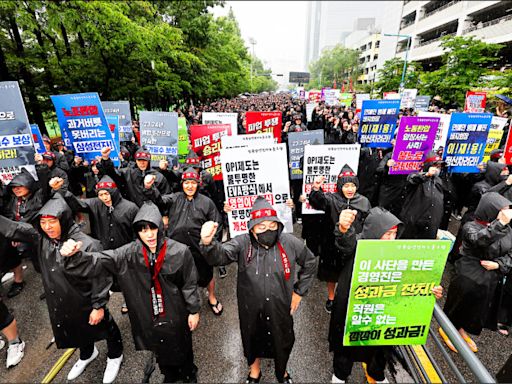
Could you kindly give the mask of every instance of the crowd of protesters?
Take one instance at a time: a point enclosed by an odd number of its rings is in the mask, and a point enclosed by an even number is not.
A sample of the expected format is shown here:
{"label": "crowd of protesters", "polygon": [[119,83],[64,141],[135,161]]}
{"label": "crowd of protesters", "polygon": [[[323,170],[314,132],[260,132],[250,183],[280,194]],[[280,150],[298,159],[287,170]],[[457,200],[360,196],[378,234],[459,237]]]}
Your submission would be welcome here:
{"label": "crowd of protesters", "polygon": [[[355,248],[358,239],[435,239],[440,228],[446,230],[455,219],[462,221],[450,259],[456,271],[449,287],[445,311],[473,351],[479,350],[468,334],[478,335],[485,327],[507,335],[512,324],[512,278],[504,280],[512,268],[512,177],[503,159],[503,149],[495,150],[479,174],[449,174],[442,159],[442,146],[427,154],[422,171],[405,176],[390,175],[392,148],[361,148],[358,175],[347,165],[339,170],[336,193],[322,192],[323,176],[315,179],[309,199],[311,206],[325,214],[301,215],[302,181],[292,180],[290,207],[294,207],[294,217],[302,227],[302,240],[283,232],[283,226],[272,206],[261,197],[253,203],[247,234],[230,239],[226,231],[227,213],[222,182],[216,182],[201,166],[201,158],[191,150],[184,165],[177,166],[161,160],[159,167],[150,167],[151,153],[139,144],[138,122],[133,122],[134,140],[121,143],[121,166],[114,167],[108,147],[96,161],[86,162],[58,141],[52,146],[49,137],[43,137],[46,152],[35,157],[38,180],[24,170],[1,190],[0,240],[3,251],[0,260],[0,273],[13,272],[13,281],[6,295],[9,299],[22,294],[25,284],[22,266],[23,259],[30,259],[41,276],[53,332],[58,348],[78,347],[81,355],[66,378],[75,380],[98,355],[94,342],[107,339],[108,351],[103,383],[114,382],[123,360],[122,336],[108,309],[109,292],[122,291],[126,303],[121,311],[128,314],[136,349],[153,351],[166,382],[196,382],[197,372],[192,345],[192,332],[198,327],[201,302],[200,288],[207,288],[209,309],[218,317],[224,310],[215,293],[214,266],[238,265],[237,290],[241,334],[249,371],[246,382],[255,384],[261,380],[260,358],[273,358],[278,382],[293,382],[286,367],[294,342],[293,315],[316,277],[327,284],[325,310],[331,314],[329,345],[333,353],[333,382],[345,382],[355,361],[366,362],[366,375],[378,382],[385,380],[384,371],[390,360],[390,348],[344,347],[342,341]],[[282,141],[287,142],[287,132],[322,130],[326,144],[357,144],[359,119],[354,106],[330,106],[321,101],[307,117],[306,102],[287,93],[243,96],[192,105],[177,111],[191,125],[201,123],[203,112],[238,112],[238,134],[245,134],[245,111],[282,111]],[[25,344],[16,331],[16,320],[0,300],[0,327],[8,342],[7,367],[17,366],[23,356]],[[90,234],[82,232],[83,212],[88,214]],[[442,329],[438,330],[450,349],[456,350]],[[500,105],[499,116],[508,117],[509,111]],[[437,286],[431,294],[441,298],[442,288]],[[432,112],[451,113],[432,104]],[[405,110],[398,116],[415,114],[413,110]],[[225,268],[218,275],[226,276]]]}

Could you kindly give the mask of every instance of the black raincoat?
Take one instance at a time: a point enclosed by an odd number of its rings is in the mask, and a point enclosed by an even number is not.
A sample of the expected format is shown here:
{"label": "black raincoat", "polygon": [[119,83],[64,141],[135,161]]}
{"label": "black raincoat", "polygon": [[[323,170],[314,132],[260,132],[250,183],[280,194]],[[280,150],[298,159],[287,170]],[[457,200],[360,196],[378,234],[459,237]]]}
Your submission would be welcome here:
{"label": "black raincoat", "polygon": [[405,187],[407,183],[407,175],[389,175],[389,168],[387,165],[388,160],[393,156],[391,151],[385,154],[375,171],[380,179],[380,183],[378,195],[378,205],[388,210],[396,216],[399,216],[401,210],[405,199]]}
{"label": "black raincoat", "polygon": [[[450,319],[456,328],[462,328],[468,332],[477,335],[481,333],[482,328],[496,329],[497,321],[497,305],[501,291],[501,281],[504,275],[510,271],[512,266],[512,228],[508,225],[502,225],[496,218],[501,209],[512,204],[509,200],[496,193],[491,192],[483,195],[475,212],[476,220],[466,223],[462,230],[462,246],[460,250],[461,257],[455,262],[456,275],[452,278],[444,311]],[[480,264],[480,260],[490,260],[499,263],[499,269],[488,271]]]}
{"label": "black raincoat", "polygon": [[162,290],[164,305],[164,314],[154,318],[151,297],[151,276],[143,252],[145,248],[149,259],[151,252],[139,239],[117,249],[96,253],[80,252],[68,258],[66,267],[81,274],[102,276],[104,270],[116,276],[126,301],[136,350],[150,350],[156,353],[158,364],[175,366],[184,364],[192,349],[192,338],[188,323],[188,315],[198,313],[202,304],[196,282],[197,274],[193,258],[187,246],[164,237],[162,219],[157,207],[150,203],[144,203],[138,213],[133,224],[143,221],[152,223],[159,228],[157,255],[165,241],[167,245],[163,265],[158,277]]}
{"label": "black raincoat", "polygon": [[237,294],[240,326],[245,358],[250,366],[257,358],[275,358],[276,378],[283,378],[295,338],[293,327],[293,318],[290,311],[292,292],[304,297],[312,284],[316,270],[316,258],[302,241],[290,234],[282,233],[282,224],[280,224],[278,240],[284,249],[289,260],[291,271],[289,280],[285,280],[282,260],[277,244],[266,250],[249,234],[240,235],[223,244],[216,241],[207,246],[201,244],[201,251],[210,265],[227,265],[233,262],[238,263]]}

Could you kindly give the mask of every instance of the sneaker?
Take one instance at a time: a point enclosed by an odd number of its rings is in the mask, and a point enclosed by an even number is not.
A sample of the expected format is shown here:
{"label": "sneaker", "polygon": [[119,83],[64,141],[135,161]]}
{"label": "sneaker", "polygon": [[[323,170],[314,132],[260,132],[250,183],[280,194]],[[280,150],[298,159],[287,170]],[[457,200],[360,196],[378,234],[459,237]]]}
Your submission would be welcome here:
{"label": "sneaker", "polygon": [[3,347],[5,346],[5,341],[2,339],[0,339],[0,350],[4,348]]}
{"label": "sneaker", "polygon": [[0,281],[2,284],[13,279],[14,277],[14,273],[12,272],[6,272],[2,277]]}
{"label": "sneaker", "polygon": [[326,302],[325,307],[326,312],[330,314],[332,310],[333,306],[333,300],[329,300],[329,298]]}
{"label": "sneaker", "polygon": [[20,294],[23,289],[25,285],[25,282],[19,282],[21,283],[15,282],[13,282],[7,294],[8,299],[9,298],[12,298]]}
{"label": "sneaker", "polygon": [[345,382],[344,380],[340,379],[333,374],[331,379],[331,383],[338,384],[344,384]]}
{"label": "sneaker", "polygon": [[106,368],[104,372],[103,381],[104,384],[109,384],[113,382],[116,378],[118,374],[121,364],[123,360],[123,354],[119,357],[113,359],[107,358],[107,364]]}
{"label": "sneaker", "polygon": [[218,268],[219,277],[222,279],[226,277],[227,275],[227,271],[225,267],[223,266],[222,266]]}
{"label": "sneaker", "polygon": [[7,352],[6,368],[13,367],[11,366],[16,366],[22,359],[24,355],[25,342],[22,341],[19,343],[9,345]]}
{"label": "sneaker", "polygon": [[302,224],[302,218],[298,218],[297,220],[297,224]]}
{"label": "sneaker", "polygon": [[82,374],[87,366],[97,357],[99,353],[96,347],[95,345],[93,353],[89,359],[85,360],[83,360],[79,359],[72,368],[68,374],[67,379],[68,380],[73,380],[75,379]]}

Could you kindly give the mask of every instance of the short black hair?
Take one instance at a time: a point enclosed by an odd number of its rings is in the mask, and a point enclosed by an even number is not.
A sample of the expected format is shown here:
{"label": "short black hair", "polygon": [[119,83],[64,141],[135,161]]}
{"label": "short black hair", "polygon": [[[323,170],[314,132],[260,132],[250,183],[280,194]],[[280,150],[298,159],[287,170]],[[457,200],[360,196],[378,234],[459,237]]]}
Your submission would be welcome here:
{"label": "short black hair", "polygon": [[145,228],[148,227],[151,229],[156,229],[158,228],[154,223],[147,221],[142,220],[135,223],[133,227],[134,227],[135,232],[137,232],[137,233],[141,231]]}

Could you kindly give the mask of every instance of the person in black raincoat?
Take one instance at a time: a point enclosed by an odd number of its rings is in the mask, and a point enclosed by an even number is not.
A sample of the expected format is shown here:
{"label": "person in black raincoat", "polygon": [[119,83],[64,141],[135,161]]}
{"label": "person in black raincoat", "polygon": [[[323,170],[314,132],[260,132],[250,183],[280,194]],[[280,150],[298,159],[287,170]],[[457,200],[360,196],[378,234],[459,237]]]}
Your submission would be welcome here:
{"label": "person in black raincoat", "polygon": [[409,174],[407,178],[408,184],[406,190],[406,198],[400,216],[405,225],[405,230],[402,237],[405,239],[436,239],[438,230],[440,226],[444,213],[444,185],[443,181],[439,176],[444,163],[440,157],[434,152],[429,152],[423,164],[423,172],[413,173]]}
{"label": "person in black raincoat", "polygon": [[324,180],[323,176],[315,178],[309,198],[309,202],[314,209],[325,211],[324,232],[322,241],[318,273],[318,278],[322,281],[326,281],[328,289],[328,298],[326,302],[325,309],[329,314],[331,310],[335,292],[335,287],[347,256],[339,252],[335,246],[333,232],[341,211],[347,208],[357,209],[358,213],[354,226],[357,231],[361,231],[364,220],[371,207],[369,200],[357,192],[359,185],[359,181],[356,175],[348,165],[345,165],[338,176],[336,193],[324,193],[320,187]]}
{"label": "person in black raincoat", "polygon": [[120,188],[125,188],[129,200],[133,202],[139,207],[147,200],[144,193],[144,178],[147,174],[156,176],[155,185],[162,195],[170,192],[170,188],[168,183],[164,176],[150,167],[151,155],[149,151],[141,148],[136,152],[134,157],[136,163],[136,167],[131,167],[115,169],[113,163],[109,157],[110,152],[110,148],[104,148],[102,151],[102,158],[100,162],[103,172],[107,175],[111,177]]}
{"label": "person in black raincoat", "polygon": [[34,156],[36,164],[38,167],[38,173],[43,172],[48,175],[46,177],[48,181],[56,177],[63,179],[64,182],[61,188],[63,191],[67,191],[69,185],[68,176],[66,172],[60,168],[55,164],[56,158],[55,153],[51,152],[46,152],[42,154],[35,154]]}
{"label": "person in black raincoat", "polygon": [[[337,248],[345,254],[350,256],[340,275],[336,292],[333,308],[331,315],[328,340],[330,351],[334,352],[333,357],[333,372],[332,383],[344,382],[350,376],[354,362],[362,362],[366,363],[365,373],[369,382],[385,381],[384,371],[387,364],[393,363],[393,346],[353,346],[347,347],[343,345],[344,331],[356,248],[358,239],[370,239],[393,240],[401,235],[404,225],[398,218],[384,208],[374,207],[369,212],[362,230],[359,234],[354,225],[356,219],[357,211],[350,209],[343,210],[340,214],[338,225],[334,228],[335,243]],[[439,299],[442,295],[442,289],[439,285],[433,289],[432,293]]]}
{"label": "person in black raincoat", "polygon": [[308,291],[313,281],[317,266],[315,257],[302,241],[290,234],[283,233],[283,225],[278,218],[276,210],[262,197],[258,197],[254,202],[248,224],[249,233],[237,236],[223,244],[213,240],[219,223],[209,222],[204,224],[201,233],[201,252],[210,265],[227,265],[234,262],[238,263],[237,293],[240,325],[244,354],[250,367],[250,372],[246,382],[257,383],[261,380],[260,358],[273,358],[275,362],[275,374],[279,382],[291,382],[290,374],[286,372],[287,363],[295,340],[292,315],[297,309],[301,299]]}
{"label": "person in black raincoat", "polygon": [[[489,192],[482,197],[475,212],[475,220],[465,224],[462,230],[462,246],[460,252],[461,256],[455,263],[456,274],[451,281],[446,302],[443,310],[473,351],[478,351],[475,343],[466,332],[479,335],[483,328],[496,329],[497,321],[497,303],[501,292],[501,283],[503,276],[511,270],[512,264],[512,229],[509,224],[512,217],[511,201],[495,192]],[[441,335],[450,349],[456,350],[440,327]]]}
{"label": "person in black raincoat", "polygon": [[389,175],[389,169],[394,165],[394,161],[392,158],[392,149],[387,149],[382,151],[383,157],[375,171],[379,179],[378,202],[378,206],[382,207],[388,210],[396,216],[399,216],[405,199],[405,187],[407,183],[407,175]]}
{"label": "person in black raincoat", "polygon": [[149,350],[154,352],[165,382],[196,382],[197,368],[194,364],[191,332],[198,326],[201,301],[197,285],[197,273],[193,258],[187,246],[164,236],[162,217],[157,207],[149,201],[142,205],[133,222],[133,227],[138,239],[120,248],[99,253],[90,253],[79,243],[71,241],[64,245],[61,253],[66,256],[71,256],[66,261],[66,267],[79,275],[102,276],[104,269],[117,277],[128,306],[132,333],[136,350]]}
{"label": "person in black raincoat", "polygon": [[359,164],[358,169],[360,186],[359,187],[359,193],[368,198],[372,206],[378,206],[378,196],[379,176],[376,171],[383,157],[382,149],[376,148],[370,148],[362,147],[360,151]]}
{"label": "person in black raincoat", "polygon": [[65,155],[53,149],[52,150],[51,140],[47,135],[43,135],[43,143],[47,152],[51,152],[54,153],[55,157],[55,162],[56,166],[66,172],[69,171],[70,167]]}
{"label": "person in black raincoat", "polygon": [[84,249],[91,251],[101,251],[101,243],[81,232],[79,226],[74,223],[71,210],[59,193],[55,194],[42,208],[38,214],[39,221],[37,225],[40,235],[35,243],[39,250],[39,260],[50,320],[54,337],[58,348],[80,348],[80,358],[68,374],[68,380],[73,380],[81,374],[89,363],[98,356],[98,351],[94,345],[95,341],[107,339],[108,351],[108,357],[104,380],[115,366],[115,375],[104,382],[110,382],[114,380],[122,360],[122,354],[123,348],[119,329],[107,309],[109,279],[102,276],[91,278],[65,268],[64,259],[60,252],[60,247],[69,239],[81,242]]}
{"label": "person in black raincoat", "polygon": [[[193,168],[188,168],[182,175],[182,191],[166,195],[162,195],[154,185],[154,178],[147,177],[145,181],[146,194],[159,208],[161,213],[169,217],[169,222],[166,236],[189,246],[193,256],[198,273],[198,286],[207,287],[209,298],[208,302],[213,314],[220,316],[223,311],[222,305],[215,295],[215,281],[213,277],[213,269],[201,255],[199,246],[201,227],[207,221],[221,222],[221,217],[213,201],[199,192],[200,176]],[[222,234],[222,224],[218,229],[217,236]]]}
{"label": "person in black raincoat", "polygon": [[[504,164],[490,161],[486,163],[484,175],[484,180],[475,183],[471,189],[471,197],[468,206],[468,212],[474,213],[475,210],[482,196],[489,191],[499,192],[504,187],[504,183],[507,179],[509,175],[508,167]],[[500,187],[494,188],[499,184],[500,184]],[[472,216],[470,220],[473,220]],[[468,221],[467,219],[464,223]]]}

